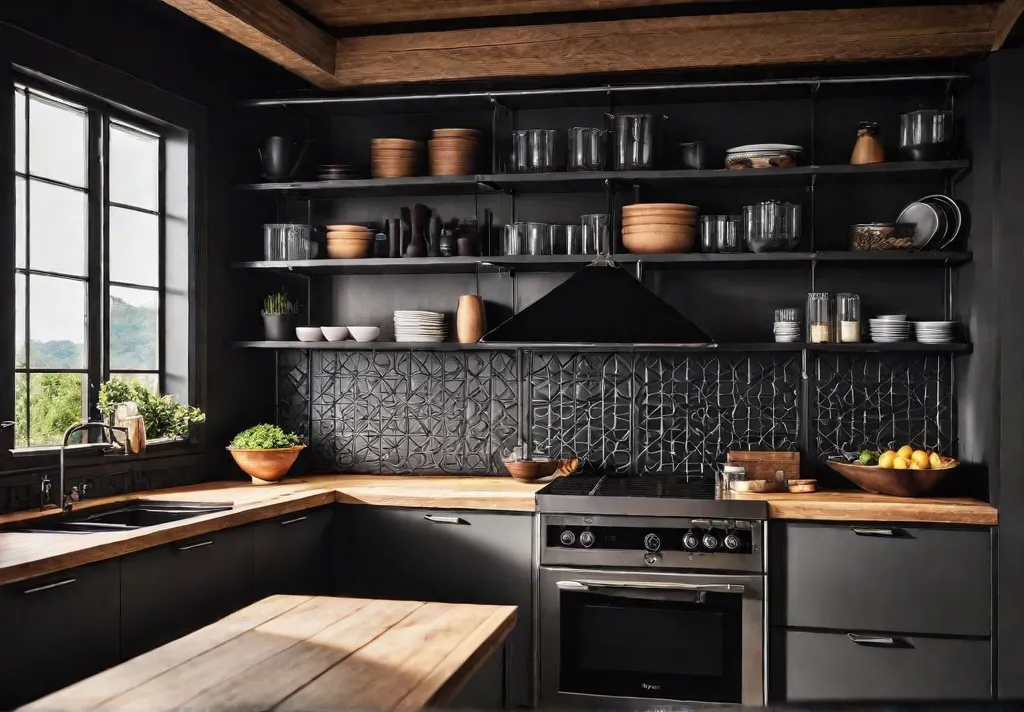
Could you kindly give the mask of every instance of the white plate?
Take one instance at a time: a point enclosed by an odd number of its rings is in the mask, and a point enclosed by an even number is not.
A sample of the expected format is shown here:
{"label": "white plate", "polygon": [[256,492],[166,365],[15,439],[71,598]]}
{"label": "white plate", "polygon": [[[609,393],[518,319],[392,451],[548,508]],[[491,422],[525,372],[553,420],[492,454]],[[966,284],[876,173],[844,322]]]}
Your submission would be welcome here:
{"label": "white plate", "polygon": [[913,322],[916,327],[933,328],[953,328],[960,323],[956,321],[916,321],[918,322]]}
{"label": "white plate", "polygon": [[871,336],[872,341],[878,343],[895,343],[908,341],[908,338],[900,338],[880,337],[873,335]]}
{"label": "white plate", "polygon": [[739,146],[727,149],[726,154],[769,151],[789,151],[802,153],[804,149],[802,146],[786,144],[778,144],[767,143],[763,144],[754,144]]}
{"label": "white plate", "polygon": [[400,336],[396,338],[396,342],[403,343],[439,343],[444,341],[444,337],[423,337],[419,336],[415,337],[408,337]]}

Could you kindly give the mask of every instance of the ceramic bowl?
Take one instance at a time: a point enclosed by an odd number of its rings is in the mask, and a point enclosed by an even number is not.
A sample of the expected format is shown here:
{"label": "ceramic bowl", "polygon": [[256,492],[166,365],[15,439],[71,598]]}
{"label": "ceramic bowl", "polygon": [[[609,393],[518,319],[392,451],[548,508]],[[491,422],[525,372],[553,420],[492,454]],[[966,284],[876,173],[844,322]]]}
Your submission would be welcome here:
{"label": "ceramic bowl", "polygon": [[327,341],[335,342],[347,339],[349,335],[349,331],[347,327],[331,326],[322,326],[321,330]]}
{"label": "ceramic bowl", "polygon": [[308,326],[303,327],[296,327],[295,331],[298,341],[307,342],[323,341],[324,335],[320,327]]}
{"label": "ceramic bowl", "polygon": [[904,321],[907,319],[907,315],[903,314],[890,314],[888,315],[879,315],[874,318],[878,320],[889,321]]}
{"label": "ceramic bowl", "polygon": [[380,334],[380,328],[375,326],[349,326],[347,328],[352,338],[359,342],[371,342],[377,339]]}

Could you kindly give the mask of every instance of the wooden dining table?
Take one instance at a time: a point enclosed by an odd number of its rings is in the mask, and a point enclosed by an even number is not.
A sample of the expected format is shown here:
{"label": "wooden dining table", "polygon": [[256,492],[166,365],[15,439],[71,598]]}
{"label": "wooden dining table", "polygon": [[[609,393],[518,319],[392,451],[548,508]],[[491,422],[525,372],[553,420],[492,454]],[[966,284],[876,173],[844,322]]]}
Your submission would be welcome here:
{"label": "wooden dining table", "polygon": [[411,712],[426,707],[442,707],[452,702],[469,680],[500,652],[516,621],[516,607],[331,597],[272,595],[188,635],[26,705],[23,710],[135,710],[153,712],[186,708],[213,710],[373,710]]}

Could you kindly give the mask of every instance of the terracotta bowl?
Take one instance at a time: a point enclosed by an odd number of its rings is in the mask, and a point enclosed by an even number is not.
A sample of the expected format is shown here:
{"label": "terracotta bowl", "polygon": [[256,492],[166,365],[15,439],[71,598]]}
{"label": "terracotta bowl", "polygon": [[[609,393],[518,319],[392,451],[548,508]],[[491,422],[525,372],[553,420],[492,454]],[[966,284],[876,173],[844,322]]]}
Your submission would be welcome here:
{"label": "terracotta bowl", "polygon": [[553,474],[562,464],[560,460],[553,459],[551,460],[522,460],[505,462],[506,467],[513,479],[523,482],[530,482],[545,478]]}
{"label": "terracotta bowl", "polygon": [[660,231],[623,232],[622,238],[623,246],[633,254],[667,254],[688,252],[694,245],[694,234],[691,230],[670,232]]}
{"label": "terracotta bowl", "polygon": [[267,484],[279,481],[286,475],[305,446],[301,445],[288,448],[272,449],[239,449],[230,447],[226,448],[238,466],[252,478],[254,484]]}
{"label": "terracotta bowl", "polygon": [[909,470],[900,470],[861,465],[834,460],[827,460],[826,465],[866,491],[878,494],[907,497],[915,497],[925,495],[943,481],[958,465],[958,461],[948,458],[943,458],[944,467],[939,469]]}
{"label": "terracotta bowl", "polygon": [[328,258],[335,259],[351,259],[366,258],[372,253],[374,240],[358,238],[352,239],[343,238],[339,239],[327,239],[326,251]]}

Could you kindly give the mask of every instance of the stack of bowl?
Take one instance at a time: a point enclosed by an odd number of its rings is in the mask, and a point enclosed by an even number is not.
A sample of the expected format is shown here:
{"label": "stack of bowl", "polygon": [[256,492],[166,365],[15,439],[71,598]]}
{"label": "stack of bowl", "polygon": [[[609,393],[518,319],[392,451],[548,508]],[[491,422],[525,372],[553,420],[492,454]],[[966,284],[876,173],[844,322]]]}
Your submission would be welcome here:
{"label": "stack of bowl", "polygon": [[342,259],[365,258],[371,254],[375,237],[373,232],[364,226],[356,225],[327,225],[326,247],[327,257],[334,259]]}
{"label": "stack of bowl", "polygon": [[375,178],[401,178],[415,175],[418,157],[422,147],[422,142],[397,138],[377,138],[371,140],[371,175]]}
{"label": "stack of bowl", "polygon": [[625,248],[634,254],[659,254],[688,252],[693,246],[698,209],[692,205],[669,203],[650,203],[624,206],[622,210],[622,243]]}
{"label": "stack of bowl", "polygon": [[474,173],[476,155],[479,145],[481,132],[475,129],[457,128],[433,129],[432,136],[428,143],[430,174],[435,176],[450,175],[465,175]]}

